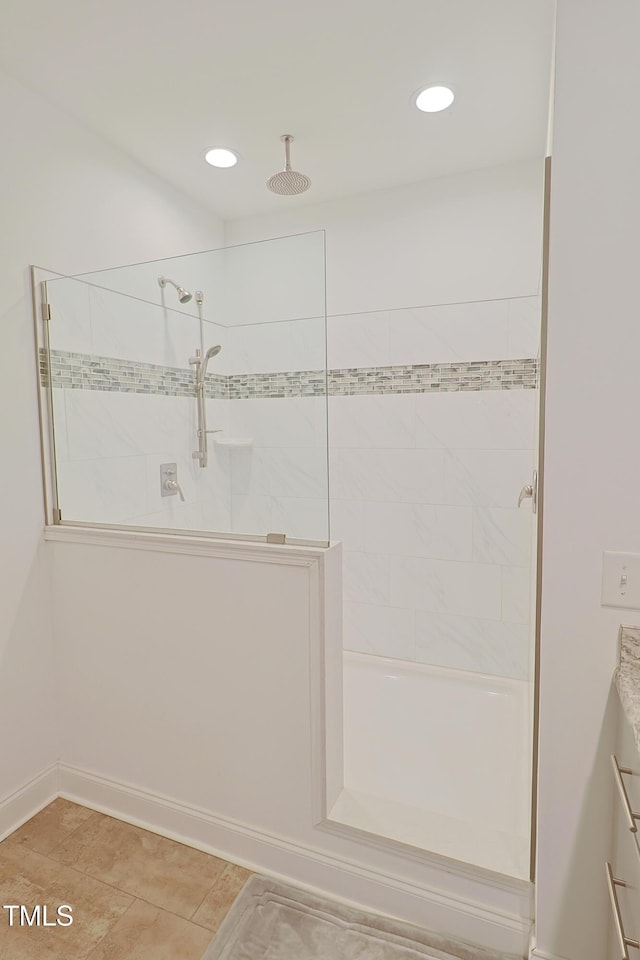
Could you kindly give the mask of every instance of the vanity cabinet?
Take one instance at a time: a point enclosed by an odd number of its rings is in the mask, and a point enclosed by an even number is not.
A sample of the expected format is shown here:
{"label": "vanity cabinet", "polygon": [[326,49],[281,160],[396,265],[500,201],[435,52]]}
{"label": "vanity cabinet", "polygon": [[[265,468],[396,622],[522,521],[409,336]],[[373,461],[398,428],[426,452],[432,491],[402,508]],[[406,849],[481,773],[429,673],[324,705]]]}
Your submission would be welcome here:
{"label": "vanity cabinet", "polygon": [[611,759],[611,774],[615,782],[614,825],[611,861],[605,865],[605,881],[611,902],[612,920],[609,954],[609,960],[640,960],[640,753],[637,749],[632,728],[624,712],[620,708],[616,750]]}

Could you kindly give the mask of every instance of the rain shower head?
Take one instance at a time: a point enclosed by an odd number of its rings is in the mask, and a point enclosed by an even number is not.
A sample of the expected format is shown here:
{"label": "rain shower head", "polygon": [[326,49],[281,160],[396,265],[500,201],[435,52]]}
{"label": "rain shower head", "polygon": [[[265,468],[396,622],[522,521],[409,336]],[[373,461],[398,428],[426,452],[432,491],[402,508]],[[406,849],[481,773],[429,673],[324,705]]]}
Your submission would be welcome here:
{"label": "rain shower head", "polygon": [[167,284],[171,284],[177,291],[179,302],[183,304],[190,302],[192,299],[192,294],[184,288],[169,278],[162,276],[158,278],[159,287],[164,288]]}
{"label": "rain shower head", "polygon": [[285,145],[285,169],[275,174],[267,180],[266,184],[269,190],[279,195],[297,195],[306,191],[311,186],[311,181],[309,177],[301,173],[291,169],[290,158],[290,145],[293,140],[293,136],[287,134],[281,136],[281,140]]}

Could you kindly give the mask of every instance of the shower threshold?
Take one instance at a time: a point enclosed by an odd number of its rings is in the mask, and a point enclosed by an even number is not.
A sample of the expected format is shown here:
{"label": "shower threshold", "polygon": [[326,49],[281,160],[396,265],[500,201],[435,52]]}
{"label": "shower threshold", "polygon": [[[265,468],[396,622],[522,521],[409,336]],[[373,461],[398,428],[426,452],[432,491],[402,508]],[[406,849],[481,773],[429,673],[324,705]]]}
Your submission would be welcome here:
{"label": "shower threshold", "polygon": [[527,837],[499,830],[478,821],[460,819],[345,787],[328,815],[329,820],[381,837],[508,876],[527,880],[529,868],[529,843]]}

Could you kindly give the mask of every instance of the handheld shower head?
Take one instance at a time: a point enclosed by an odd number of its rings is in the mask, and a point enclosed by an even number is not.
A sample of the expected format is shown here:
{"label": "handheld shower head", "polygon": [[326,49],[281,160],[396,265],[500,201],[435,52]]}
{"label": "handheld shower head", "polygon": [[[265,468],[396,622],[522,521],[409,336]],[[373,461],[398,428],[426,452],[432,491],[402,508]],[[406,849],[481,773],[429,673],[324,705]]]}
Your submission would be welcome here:
{"label": "handheld shower head", "polygon": [[183,304],[190,302],[192,299],[192,294],[174,281],[169,278],[162,276],[157,279],[159,284],[162,289],[168,284],[171,284],[177,291],[179,302]]}
{"label": "handheld shower head", "polygon": [[217,356],[220,352],[222,348],[221,345],[215,345],[208,349],[200,361],[197,372],[197,380],[202,383],[204,382],[206,375],[208,362],[213,357]]}

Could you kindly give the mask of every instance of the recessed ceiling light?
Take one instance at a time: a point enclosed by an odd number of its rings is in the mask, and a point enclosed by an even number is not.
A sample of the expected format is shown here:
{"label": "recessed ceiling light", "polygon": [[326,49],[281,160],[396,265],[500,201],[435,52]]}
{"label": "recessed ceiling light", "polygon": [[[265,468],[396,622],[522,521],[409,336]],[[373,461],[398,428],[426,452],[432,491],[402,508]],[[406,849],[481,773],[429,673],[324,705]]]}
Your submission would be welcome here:
{"label": "recessed ceiling light", "polygon": [[454,97],[453,91],[448,87],[441,85],[432,85],[422,90],[417,96],[415,101],[417,108],[424,112],[438,112],[447,108],[453,103]]}
{"label": "recessed ceiling light", "polygon": [[213,166],[220,168],[227,168],[232,167],[238,163],[238,156],[231,150],[224,148],[214,148],[207,151],[205,158],[206,162]]}

